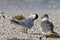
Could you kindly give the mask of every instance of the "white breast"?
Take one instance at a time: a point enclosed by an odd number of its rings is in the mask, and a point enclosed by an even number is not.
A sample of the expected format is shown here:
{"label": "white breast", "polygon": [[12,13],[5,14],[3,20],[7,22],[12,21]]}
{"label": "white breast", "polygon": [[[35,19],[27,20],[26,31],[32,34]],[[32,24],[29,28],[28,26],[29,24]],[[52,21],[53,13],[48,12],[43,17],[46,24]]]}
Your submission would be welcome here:
{"label": "white breast", "polygon": [[48,20],[47,18],[42,18],[42,22]]}

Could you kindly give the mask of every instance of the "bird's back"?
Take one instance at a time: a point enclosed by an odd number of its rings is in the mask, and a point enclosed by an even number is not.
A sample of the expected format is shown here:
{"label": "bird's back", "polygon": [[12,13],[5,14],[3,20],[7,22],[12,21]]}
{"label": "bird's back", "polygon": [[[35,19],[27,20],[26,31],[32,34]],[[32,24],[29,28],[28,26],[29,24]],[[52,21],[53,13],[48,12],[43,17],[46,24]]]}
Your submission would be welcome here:
{"label": "bird's back", "polygon": [[45,33],[50,31],[51,32],[52,31],[54,26],[53,25],[51,22],[47,21],[43,21],[42,23],[41,21],[41,27],[43,32],[45,32]]}
{"label": "bird's back", "polygon": [[25,18],[27,19],[20,20],[19,23],[21,25],[28,28],[32,28],[33,24],[34,24],[32,20],[34,19],[30,18]]}

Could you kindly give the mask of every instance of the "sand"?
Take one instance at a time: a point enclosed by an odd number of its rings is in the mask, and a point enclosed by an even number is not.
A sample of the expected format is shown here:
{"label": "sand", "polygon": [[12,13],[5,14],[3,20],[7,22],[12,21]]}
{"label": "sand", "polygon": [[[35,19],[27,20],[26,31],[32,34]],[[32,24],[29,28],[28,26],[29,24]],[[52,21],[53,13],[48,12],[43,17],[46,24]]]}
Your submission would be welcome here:
{"label": "sand", "polygon": [[[18,10],[14,10],[10,9],[12,10],[5,10],[4,12],[6,15],[7,16],[6,19],[0,18],[0,40],[7,40],[8,39],[9,40],[13,38],[18,38],[17,39],[17,40],[21,39],[20,40],[26,39],[24,40],[39,40],[40,35],[30,35],[30,33],[40,33],[40,24],[41,20],[40,17],[47,13],[49,15],[51,23],[52,21],[54,25],[55,26],[54,31],[58,33],[59,35],[60,33],[60,9],[30,9]],[[23,26],[15,24],[16,23],[11,23],[10,19],[14,16],[17,15],[24,15],[26,17],[32,14],[33,14],[36,13],[40,16],[39,17],[34,23],[34,26],[30,29],[28,30],[28,34],[24,33],[22,29],[23,29]],[[60,40],[58,37],[58,39],[54,38],[54,39],[49,38],[49,39],[46,40]],[[43,40],[47,39],[45,38],[43,38]],[[12,39],[14,40],[16,39]],[[57,28],[56,29],[56,27],[57,27]]]}

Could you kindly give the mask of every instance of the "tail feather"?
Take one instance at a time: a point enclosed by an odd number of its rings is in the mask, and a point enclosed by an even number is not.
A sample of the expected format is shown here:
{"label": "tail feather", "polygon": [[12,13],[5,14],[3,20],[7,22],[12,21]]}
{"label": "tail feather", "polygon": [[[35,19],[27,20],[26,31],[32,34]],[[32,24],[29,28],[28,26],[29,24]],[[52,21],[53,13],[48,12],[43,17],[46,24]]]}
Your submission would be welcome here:
{"label": "tail feather", "polygon": [[12,22],[19,24],[19,22],[18,21],[10,20]]}

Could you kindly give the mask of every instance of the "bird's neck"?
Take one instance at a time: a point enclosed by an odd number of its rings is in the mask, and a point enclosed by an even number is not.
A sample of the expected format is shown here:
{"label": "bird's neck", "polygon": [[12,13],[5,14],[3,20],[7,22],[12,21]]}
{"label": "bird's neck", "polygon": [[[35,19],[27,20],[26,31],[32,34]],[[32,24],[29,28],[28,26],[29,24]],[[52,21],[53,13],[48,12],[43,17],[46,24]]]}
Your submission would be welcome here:
{"label": "bird's neck", "polygon": [[49,21],[49,19],[45,18],[44,19],[43,17],[42,22],[45,21]]}

